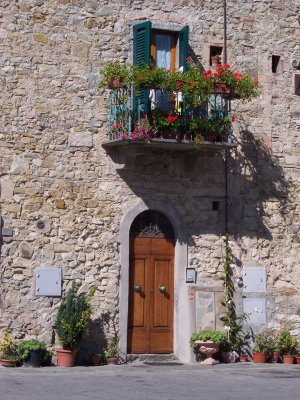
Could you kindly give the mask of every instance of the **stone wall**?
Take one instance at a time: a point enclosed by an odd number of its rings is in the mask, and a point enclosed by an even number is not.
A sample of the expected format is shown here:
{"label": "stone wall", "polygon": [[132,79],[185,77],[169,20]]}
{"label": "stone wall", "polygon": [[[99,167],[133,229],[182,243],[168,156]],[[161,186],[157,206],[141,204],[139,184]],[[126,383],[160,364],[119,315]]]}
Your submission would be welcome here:
{"label": "stone wall", "polygon": [[[201,154],[192,173],[186,170],[183,154],[148,152],[146,156],[137,158],[135,170],[117,171],[114,162],[100,145],[107,136],[108,92],[98,90],[99,68],[116,58],[129,62],[132,57],[131,22],[142,19],[190,26],[190,45],[200,62],[208,69],[210,45],[223,45],[223,10],[219,1],[192,0],[141,1],[51,0],[46,2],[39,0],[15,1],[1,0],[0,19],[1,150],[0,166],[2,227],[13,231],[12,237],[4,235],[1,251],[1,305],[0,328],[9,327],[17,338],[36,336],[53,344],[52,326],[59,299],[34,296],[34,272],[37,267],[62,267],[64,292],[75,278],[83,292],[94,284],[98,287],[93,300],[94,319],[101,339],[118,328],[118,296],[120,271],[118,235],[121,216],[141,198],[145,202],[154,198],[168,203],[182,215],[189,235],[188,265],[197,268],[199,286],[221,285],[218,278],[222,271],[222,238],[225,227],[225,167],[223,154]],[[259,76],[260,97],[248,103],[232,102],[237,121],[236,132],[238,148],[231,152],[229,160],[229,229],[236,246],[237,263],[236,274],[241,277],[243,265],[264,266],[267,272],[268,327],[290,326],[300,335],[299,254],[300,232],[299,189],[300,173],[299,96],[294,95],[294,78],[296,71],[292,66],[292,59],[300,60],[299,2],[237,0],[228,2],[228,59],[231,64]],[[274,74],[271,67],[272,55],[281,56],[282,72]],[[220,211],[212,211],[212,201],[220,201]],[[36,225],[39,220],[45,221],[45,228],[41,230]]]}

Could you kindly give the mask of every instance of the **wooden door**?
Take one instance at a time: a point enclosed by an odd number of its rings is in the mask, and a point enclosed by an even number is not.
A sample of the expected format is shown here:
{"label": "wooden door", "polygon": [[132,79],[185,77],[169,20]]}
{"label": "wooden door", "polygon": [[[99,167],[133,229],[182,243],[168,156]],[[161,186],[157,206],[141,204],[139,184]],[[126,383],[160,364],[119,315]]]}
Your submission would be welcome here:
{"label": "wooden door", "polygon": [[173,317],[174,295],[174,241],[163,238],[142,238],[136,237],[130,239],[130,264],[129,297],[128,340],[128,353],[142,353],[146,354],[165,353],[173,353]]}

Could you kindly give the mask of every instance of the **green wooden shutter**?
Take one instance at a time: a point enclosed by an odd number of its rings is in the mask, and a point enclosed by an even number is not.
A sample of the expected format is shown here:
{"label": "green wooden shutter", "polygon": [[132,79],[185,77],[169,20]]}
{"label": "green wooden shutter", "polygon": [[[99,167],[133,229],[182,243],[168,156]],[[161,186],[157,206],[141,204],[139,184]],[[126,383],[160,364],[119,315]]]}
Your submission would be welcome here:
{"label": "green wooden shutter", "polygon": [[[150,57],[151,35],[151,21],[146,21],[144,22],[133,26],[133,63],[136,65],[150,65]],[[134,112],[143,114],[149,112],[150,105],[149,98],[149,90],[142,89],[139,93],[134,95]],[[138,105],[140,105],[140,110],[138,110]]]}
{"label": "green wooden shutter", "polygon": [[146,65],[150,64],[150,55],[151,33],[151,21],[146,21],[144,22],[133,26],[133,36],[134,40],[133,51],[133,63],[139,65],[147,64]]}
{"label": "green wooden shutter", "polygon": [[189,32],[189,28],[190,27],[186,26],[179,32],[179,67],[183,67],[183,71],[186,71],[187,67],[187,62],[186,60],[188,56],[188,50]]}

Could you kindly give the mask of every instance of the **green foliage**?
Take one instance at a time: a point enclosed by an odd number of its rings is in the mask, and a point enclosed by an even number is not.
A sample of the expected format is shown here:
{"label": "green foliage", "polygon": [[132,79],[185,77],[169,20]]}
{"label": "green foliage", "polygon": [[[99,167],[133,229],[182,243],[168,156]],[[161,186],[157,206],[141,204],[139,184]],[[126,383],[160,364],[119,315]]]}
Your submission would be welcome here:
{"label": "green foliage", "polygon": [[278,338],[278,345],[280,350],[282,354],[289,355],[294,355],[298,352],[299,344],[296,338],[292,336],[290,332],[286,330],[284,330],[280,332],[280,336]]}
{"label": "green foliage", "polygon": [[35,339],[29,339],[31,340],[26,340],[19,343],[17,349],[18,349],[18,353],[21,359],[24,360],[28,359],[30,354],[30,351],[39,351],[41,355],[41,359],[42,359],[46,356],[47,352],[46,344],[43,342],[39,341]]}
{"label": "green foliage", "polygon": [[100,88],[107,87],[113,87],[112,82],[116,80],[122,83],[125,87],[132,87],[138,92],[142,89],[161,89],[171,92],[181,92],[189,104],[196,106],[201,104],[206,101],[214,92],[214,87],[216,83],[226,83],[231,87],[233,95],[244,100],[248,100],[252,97],[257,96],[258,92],[256,82],[247,74],[243,74],[233,71],[228,64],[223,65],[219,64],[214,74],[211,70],[203,71],[197,67],[188,63],[187,71],[183,72],[176,70],[168,70],[152,65],[137,65],[121,64],[120,61],[113,61],[106,64],[99,72],[103,78],[99,85]]}
{"label": "green foliage", "polygon": [[113,62],[108,62],[105,66],[100,72],[103,78],[100,82],[99,85],[100,88],[107,87],[109,87],[113,85],[113,81],[118,81],[122,84],[126,86],[130,85],[131,79],[131,68],[130,66],[125,64],[121,64],[120,61],[111,61]]}
{"label": "green foliage", "polygon": [[266,332],[260,334],[255,336],[255,347],[253,350],[254,352],[258,352],[262,353],[267,354],[273,353],[275,351],[274,344],[274,340],[273,336]]}
{"label": "green foliage", "polygon": [[233,263],[233,257],[231,249],[229,245],[229,239],[227,234],[225,240],[225,251],[224,270],[224,274],[222,278],[224,287],[225,299],[220,304],[224,306],[225,310],[224,314],[222,315],[220,319],[223,323],[225,328],[228,332],[228,339],[232,350],[238,351],[244,339],[243,324],[248,318],[248,314],[244,313],[237,315],[236,311],[236,307],[234,301],[234,297],[235,291],[233,270],[231,266]]}
{"label": "green foliage", "polygon": [[190,341],[190,345],[193,349],[197,349],[197,344],[194,342],[198,340],[209,341],[213,341],[213,342],[218,344],[220,349],[220,351],[228,351],[229,347],[229,343],[228,338],[225,332],[209,330],[204,330],[201,332],[195,333],[191,336]]}
{"label": "green foliage", "polygon": [[107,350],[105,351],[105,355],[106,359],[117,356],[119,351],[119,338],[120,337],[116,336],[110,340]]}
{"label": "green foliage", "polygon": [[12,338],[9,334],[8,331],[4,331],[4,332],[1,339],[0,345],[0,349],[1,353],[0,357],[4,359],[11,360],[17,360],[18,356],[16,351],[16,347]]}
{"label": "green foliage", "polygon": [[81,294],[77,296],[77,291],[75,282],[73,282],[72,286],[69,290],[65,299],[63,299],[59,307],[56,318],[56,328],[59,339],[64,349],[71,350],[75,349],[88,332],[88,320],[91,314],[91,310],[90,301],[96,289],[92,288],[89,295]]}

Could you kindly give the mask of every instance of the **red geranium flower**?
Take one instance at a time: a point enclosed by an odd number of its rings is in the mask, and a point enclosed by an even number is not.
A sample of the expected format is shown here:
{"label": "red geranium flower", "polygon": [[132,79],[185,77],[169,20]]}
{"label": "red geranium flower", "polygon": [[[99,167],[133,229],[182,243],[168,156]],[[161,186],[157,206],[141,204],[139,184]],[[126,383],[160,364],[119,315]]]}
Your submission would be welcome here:
{"label": "red geranium flower", "polygon": [[236,122],[236,118],[234,117],[232,117],[231,120],[233,123]]}
{"label": "red geranium flower", "polygon": [[186,62],[191,62],[191,57],[187,57],[186,60]]}

